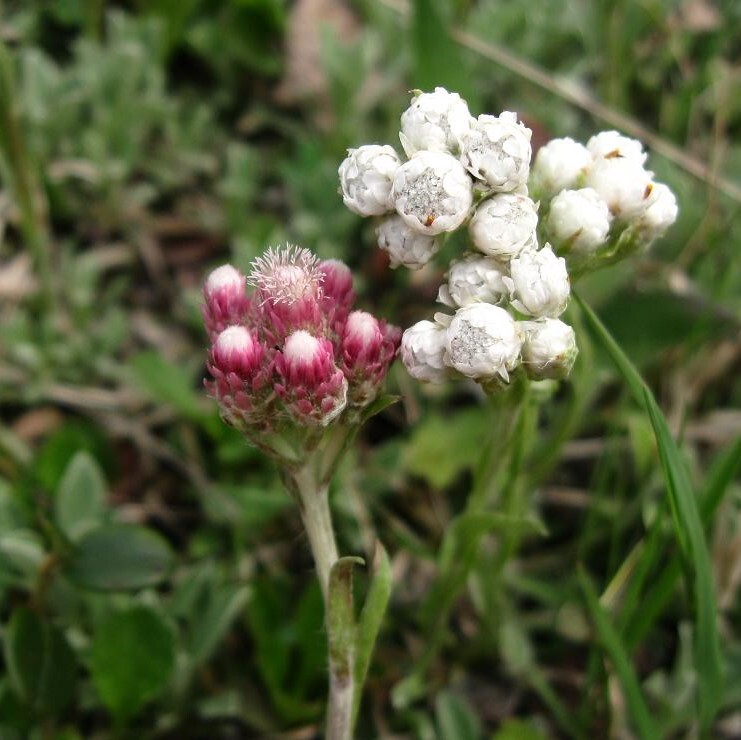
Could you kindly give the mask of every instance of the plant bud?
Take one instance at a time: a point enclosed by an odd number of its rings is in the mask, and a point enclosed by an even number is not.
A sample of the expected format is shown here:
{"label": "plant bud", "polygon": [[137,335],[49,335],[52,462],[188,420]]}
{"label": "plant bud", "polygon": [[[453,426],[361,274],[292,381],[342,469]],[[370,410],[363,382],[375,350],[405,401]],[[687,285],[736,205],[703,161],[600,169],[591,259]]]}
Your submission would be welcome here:
{"label": "plant bud", "polygon": [[420,233],[409,226],[401,216],[395,214],[382,220],[376,230],[378,241],[378,246],[389,254],[390,266],[394,269],[402,265],[412,270],[420,269],[431,260],[441,246],[440,238]]}
{"label": "plant bud", "polygon": [[492,258],[475,255],[469,255],[460,260],[452,263],[448,273],[448,282],[440,287],[438,301],[452,308],[456,308],[479,302],[498,304],[508,300],[511,296],[513,285],[511,280],[498,261]]}
{"label": "plant bud", "polygon": [[492,189],[502,192],[511,192],[527,184],[532,151],[530,141],[532,134],[531,130],[518,121],[516,112],[504,111],[500,116],[480,115],[463,138],[462,161],[471,174],[478,179],[484,181]]}
{"label": "plant bud", "polygon": [[539,149],[535,157],[531,173],[530,182],[534,192],[545,197],[550,197],[565,189],[573,188],[578,185],[591,165],[593,158],[588,149],[583,145],[568,137],[551,140]]}
{"label": "plant bud", "polygon": [[600,158],[607,159],[623,158],[631,160],[641,166],[645,163],[647,156],[640,141],[624,136],[616,131],[612,130],[601,132],[591,137],[587,143],[586,147],[594,159]]}
{"label": "plant bud", "polygon": [[276,393],[281,398],[288,413],[297,423],[326,426],[343,411],[347,403],[347,381],[342,372],[335,365],[332,345],[329,340],[323,337],[318,338],[302,329],[291,334],[286,340],[282,351],[276,354],[276,367],[280,380],[275,386]]}
{"label": "plant bud", "polygon": [[467,217],[472,203],[472,181],[461,164],[449,154],[437,152],[421,151],[399,167],[395,174],[392,191],[392,196],[397,212],[411,228],[423,234],[431,236],[457,229]]}
{"label": "plant bud", "polygon": [[437,87],[433,93],[417,93],[412,99],[410,106],[401,116],[401,125],[400,140],[408,158],[421,150],[459,154],[462,138],[471,125],[471,116],[466,102],[456,93],[450,93],[442,87]]}
{"label": "plant bud", "polygon": [[504,262],[526,250],[537,248],[537,237],[536,232],[538,221],[537,206],[530,198],[524,195],[511,193],[502,193],[490,198],[479,205],[469,225],[469,231],[473,244],[481,252]]}
{"label": "plant bud", "polygon": [[509,373],[519,364],[522,339],[515,322],[506,310],[489,304],[481,303],[463,307],[456,312],[446,332],[446,363],[467,377],[483,380],[497,376],[505,381],[509,381]]}
{"label": "plant bud", "polygon": [[557,317],[565,310],[570,293],[570,285],[565,260],[555,255],[548,244],[543,249],[536,251],[528,251],[513,259],[510,264],[510,270],[515,290],[516,300],[512,301],[512,305],[521,312],[538,317]]}
{"label": "plant bud", "polygon": [[607,241],[611,219],[607,205],[591,187],[577,190],[562,190],[551,202],[546,224],[549,239],[555,246],[559,253],[573,253],[587,254],[592,253]]}
{"label": "plant bud", "polygon": [[622,219],[630,219],[639,215],[649,206],[654,184],[652,180],[653,173],[644,169],[640,162],[632,158],[615,157],[596,159],[586,176],[585,184],[596,191],[606,204],[614,217]]}
{"label": "plant bud", "polygon": [[393,209],[393,205],[390,201],[390,192],[394,174],[401,162],[393,148],[387,145],[365,145],[355,149],[348,149],[348,156],[341,164],[338,171],[344,204],[352,211],[362,216],[372,216],[381,215]]}
{"label": "plant bud", "polygon": [[388,369],[396,354],[401,334],[399,329],[379,321],[369,313],[355,310],[349,314],[341,335],[341,368],[349,383],[348,398],[351,405],[364,406],[374,399],[387,374]]}
{"label": "plant bud", "polygon": [[225,264],[211,272],[204,285],[203,292],[205,302],[202,309],[205,326],[211,340],[215,339],[218,334],[229,326],[241,323],[245,320],[250,310],[251,302],[246,293],[246,279],[244,275],[231,265]]}
{"label": "plant bud", "polygon": [[535,321],[519,322],[524,339],[522,349],[522,365],[528,377],[534,380],[555,379],[562,379],[568,376],[578,353],[575,334],[572,327],[557,319],[546,318]]}
{"label": "plant bud", "polygon": [[411,376],[420,381],[438,384],[443,382],[449,378],[450,372],[444,360],[446,337],[446,328],[439,324],[425,320],[417,323],[404,331],[401,340],[401,358],[404,365]]}

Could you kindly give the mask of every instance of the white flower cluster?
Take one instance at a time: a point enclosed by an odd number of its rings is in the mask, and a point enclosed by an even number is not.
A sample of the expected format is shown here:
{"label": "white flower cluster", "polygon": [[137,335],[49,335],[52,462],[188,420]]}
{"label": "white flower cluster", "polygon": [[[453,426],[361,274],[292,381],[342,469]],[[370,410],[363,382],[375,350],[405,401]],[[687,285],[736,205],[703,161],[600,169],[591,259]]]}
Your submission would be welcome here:
{"label": "white flower cluster", "polygon": [[541,236],[553,244],[557,253],[566,257],[570,270],[586,271],[614,262],[649,245],[666,231],[677,218],[678,210],[675,196],[667,186],[654,180],[654,173],[644,168],[647,156],[640,142],[613,131],[606,131],[593,136],[585,146],[569,138],[554,139],[540,149],[535,157],[529,185],[541,204]]}
{"label": "white flower cluster", "polygon": [[520,369],[531,379],[559,379],[569,374],[577,353],[574,330],[559,319],[571,295],[568,270],[579,272],[613,262],[653,241],[676,220],[677,206],[673,193],[644,168],[646,156],[641,143],[610,130],[593,136],[585,146],[569,138],[553,140],[540,149],[531,170],[531,131],[511,112],[473,117],[461,96],[439,87],[432,93],[417,92],[401,118],[400,142],[408,159],[404,162],[390,146],[366,145],[350,151],[338,170],[344,204],[362,216],[382,216],[377,228],[378,245],[389,253],[392,267],[422,268],[438,251],[444,234],[466,226],[471,247],[468,253],[452,262],[437,299],[455,314],[436,314],[433,321],[421,321],[405,331],[401,346],[401,358],[413,378],[437,383],[456,375],[473,378],[488,389],[509,381]]}
{"label": "white flower cluster", "polygon": [[457,94],[438,87],[433,93],[416,93],[409,108],[402,114],[400,139],[408,160],[402,163],[389,146],[367,145],[350,151],[338,170],[345,205],[365,217],[386,214],[377,227],[378,245],[389,253],[392,265],[420,269],[439,249],[441,235],[467,225],[472,251],[450,265],[446,283],[440,287],[438,300],[455,314],[435,314],[435,321],[421,321],[405,331],[400,356],[411,375],[421,381],[440,382],[452,376],[466,376],[489,386],[507,382],[519,367],[532,379],[565,378],[577,354],[574,331],[558,318],[566,308],[570,291],[565,262],[548,245],[538,248],[538,206],[528,195],[527,184],[531,159],[530,132],[512,112],[472,117],[465,101]]}
{"label": "white flower cluster", "polygon": [[[458,95],[438,86],[433,93],[417,92],[401,118],[400,142],[408,159],[404,163],[390,146],[366,145],[350,150],[339,168],[341,192],[346,206],[361,216],[385,216],[377,226],[378,245],[389,254],[392,267],[405,266],[411,269],[422,268],[438,251],[443,233],[455,231],[471,217],[475,200],[493,193],[511,193],[512,202],[504,201],[490,214],[489,221],[498,218],[501,234],[489,236],[491,254],[496,253],[503,241],[510,241],[508,230],[520,228],[509,212],[521,205],[514,193],[525,193],[531,156],[530,131],[509,111],[497,117],[486,115],[471,117],[467,103]],[[530,218],[537,224],[537,214],[533,208]],[[486,227],[478,227],[483,242]]]}

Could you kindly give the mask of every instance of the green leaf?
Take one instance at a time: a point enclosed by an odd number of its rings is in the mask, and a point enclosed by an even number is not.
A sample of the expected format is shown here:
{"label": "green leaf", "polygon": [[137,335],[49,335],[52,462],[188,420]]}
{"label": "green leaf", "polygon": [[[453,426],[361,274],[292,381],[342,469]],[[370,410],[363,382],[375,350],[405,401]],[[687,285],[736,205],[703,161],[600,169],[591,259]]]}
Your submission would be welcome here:
{"label": "green leaf", "polygon": [[443,86],[451,92],[457,92],[471,104],[475,104],[475,93],[459,47],[453,40],[450,34],[449,23],[441,11],[441,4],[436,0],[414,0],[411,27],[411,47],[413,55],[413,86],[427,92],[433,91],[436,86]]}
{"label": "green leaf", "polygon": [[335,681],[346,682],[352,675],[356,636],[355,616],[353,602],[352,575],[355,565],[365,565],[361,557],[347,556],[338,559],[331,568],[329,582],[327,612],[327,622],[330,671]]}
{"label": "green leaf", "polygon": [[491,740],[547,740],[546,734],[537,725],[534,721],[530,722],[522,719],[509,719],[502,723],[500,727],[493,736]]}
{"label": "green leaf", "polygon": [[120,720],[134,716],[146,703],[160,694],[166,686],[175,667],[175,640],[173,630],[158,612],[145,605],[136,605],[111,616],[99,627],[93,638],[90,667],[93,683],[108,709]]}
{"label": "green leaf", "polygon": [[122,524],[105,524],[87,533],[80,539],[64,569],[67,576],[80,587],[91,590],[110,591],[136,589],[155,585],[167,577],[171,567],[173,556],[170,546],[163,538],[151,530],[141,526]]}
{"label": "green leaf", "polygon": [[437,488],[443,488],[453,482],[458,475],[465,470],[472,468],[479,458],[480,448],[480,440],[485,438],[487,429],[491,420],[487,419],[484,409],[473,408],[443,417],[436,414],[429,415],[415,429],[404,453],[404,463],[408,472],[424,478]]}
{"label": "green leaf", "polygon": [[45,714],[58,714],[70,703],[75,693],[76,671],[75,657],[62,632],[48,621],[25,607],[14,610],[5,638],[5,660],[12,687],[23,701],[35,711]]}
{"label": "green leaf", "polygon": [[654,430],[671,509],[675,535],[686,560],[691,565],[694,578],[693,587],[696,615],[696,662],[701,726],[707,729],[716,712],[722,692],[722,679],[719,640],[716,617],[716,606],[711,564],[696,499],[684,461],[678,448],[670,433],[667,423],[650,390],[594,312],[577,296],[578,301],[590,326],[626,381],[637,402],[646,410]]}
{"label": "green leaf", "polygon": [[355,679],[353,713],[353,727],[359,710],[362,697],[362,691],[375,644],[389,601],[392,586],[391,571],[388,556],[382,544],[377,541],[373,561],[370,587],[358,621],[356,640],[354,674]]}
{"label": "green leaf", "polygon": [[648,740],[653,740],[659,736],[642,693],[639,682],[625,648],[611,622],[607,613],[600,604],[595,588],[584,570],[580,568],[578,572],[579,580],[585,596],[587,606],[595,626],[600,642],[609,656],[621,685],[624,697],[639,737]]}
{"label": "green leaf", "polygon": [[193,375],[183,367],[167,360],[159,353],[154,351],[147,351],[136,355],[130,362],[139,385],[155,400],[169,405],[188,419],[201,423],[212,416],[203,402],[202,394],[196,393]]}
{"label": "green leaf", "polygon": [[479,721],[469,704],[461,697],[449,691],[442,691],[437,695],[435,705],[436,720],[439,738],[455,738],[455,740],[477,740],[482,737],[482,733]]}
{"label": "green leaf", "polygon": [[75,541],[92,528],[101,523],[105,512],[106,484],[103,473],[96,461],[87,451],[82,450],[75,455],[68,465],[57,489],[54,504],[54,513],[57,524],[71,541]]}
{"label": "green leaf", "polygon": [[198,666],[209,659],[233,623],[241,613],[251,593],[247,586],[238,586],[226,585],[212,591],[207,606],[202,612],[195,615],[190,644],[190,655],[194,665]]}

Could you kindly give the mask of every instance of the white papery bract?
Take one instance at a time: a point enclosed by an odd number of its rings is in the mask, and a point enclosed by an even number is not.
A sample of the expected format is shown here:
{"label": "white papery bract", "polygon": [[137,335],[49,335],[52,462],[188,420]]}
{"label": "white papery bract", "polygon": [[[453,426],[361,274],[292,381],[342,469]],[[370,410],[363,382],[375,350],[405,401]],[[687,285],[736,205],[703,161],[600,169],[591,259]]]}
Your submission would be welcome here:
{"label": "white papery bract", "polygon": [[498,261],[492,258],[475,255],[468,255],[461,260],[452,263],[448,273],[448,282],[440,286],[438,300],[445,305],[454,308],[460,307],[479,302],[495,304],[499,304],[509,299],[512,293],[513,285],[511,280]]}
{"label": "white papery bract", "polygon": [[441,243],[438,237],[423,234],[409,226],[405,220],[396,213],[382,220],[377,227],[376,232],[378,240],[378,246],[389,254],[390,264],[394,269],[402,265],[412,270],[421,269],[434,255],[439,250]]}
{"label": "white papery bract", "polygon": [[645,163],[647,156],[640,141],[624,136],[615,130],[601,132],[591,137],[587,143],[586,148],[595,159],[600,158],[610,159],[619,158],[629,159],[641,165]]}
{"label": "white papery bract", "polygon": [[585,184],[595,190],[606,204],[614,217],[627,220],[637,216],[648,207],[653,187],[653,173],[644,169],[641,163],[635,159],[620,157],[596,159],[585,178]]}
{"label": "white papery bract", "polygon": [[463,138],[461,159],[466,167],[473,176],[485,182],[492,189],[502,192],[511,192],[527,184],[532,151],[530,141],[532,134],[531,130],[518,121],[516,113],[505,111],[500,116],[480,115]]}
{"label": "white papery bract", "polygon": [[649,242],[660,236],[676,221],[678,214],[678,207],[675,195],[667,185],[656,182],[653,186],[648,205],[644,211],[638,216],[635,225],[645,240]]}
{"label": "white papery bract", "polygon": [[455,230],[467,217],[472,204],[472,181],[459,161],[449,154],[438,152],[420,151],[396,170],[391,196],[398,213],[410,227],[423,234],[434,235]]}
{"label": "white papery bract", "polygon": [[483,253],[503,261],[508,260],[524,250],[537,248],[536,232],[538,221],[537,206],[528,196],[512,193],[502,193],[494,196],[479,205],[469,225],[469,232],[474,246]]}
{"label": "white papery bract", "polygon": [[590,253],[606,242],[610,228],[611,216],[607,205],[593,188],[584,188],[577,190],[562,190],[551,202],[546,224],[549,241],[553,243],[559,252],[569,252]]}
{"label": "white papery bract", "polygon": [[471,116],[466,102],[456,93],[450,93],[445,88],[437,87],[433,93],[419,93],[414,96],[409,107],[401,116],[400,140],[406,154],[411,158],[416,152],[424,150],[459,154],[462,138],[471,126]]}
{"label": "white papery bract", "polygon": [[459,309],[453,317],[447,330],[445,359],[450,366],[465,376],[476,379],[485,379],[499,377],[506,381],[509,381],[509,373],[519,364],[522,339],[516,323],[507,311],[499,307],[484,303],[476,303]]}
{"label": "white papery bract", "polygon": [[554,139],[541,147],[536,154],[531,172],[530,183],[535,193],[550,196],[563,190],[577,186],[592,163],[593,158],[587,147],[568,137]]}
{"label": "white papery bract", "polygon": [[510,262],[510,273],[514,284],[516,299],[511,302],[517,310],[535,317],[557,317],[565,310],[570,294],[570,285],[565,260],[555,255],[550,246],[546,245],[542,250],[524,252]]}
{"label": "white papery bract", "polygon": [[575,333],[572,327],[558,319],[545,318],[534,321],[518,322],[523,337],[522,354],[522,365],[528,377],[534,380],[561,379],[568,375],[578,354]]}
{"label": "white papery bract", "polygon": [[372,144],[362,146],[356,149],[348,149],[348,155],[338,169],[343,201],[350,210],[362,216],[372,216],[381,215],[393,209],[393,205],[390,200],[390,193],[394,173],[401,163],[400,159],[392,147]]}
{"label": "white papery bract", "polygon": [[400,353],[402,361],[410,375],[418,380],[433,383],[441,383],[449,378],[450,373],[445,363],[444,358],[446,347],[446,328],[435,322],[425,320],[417,323],[404,331],[401,341]]}

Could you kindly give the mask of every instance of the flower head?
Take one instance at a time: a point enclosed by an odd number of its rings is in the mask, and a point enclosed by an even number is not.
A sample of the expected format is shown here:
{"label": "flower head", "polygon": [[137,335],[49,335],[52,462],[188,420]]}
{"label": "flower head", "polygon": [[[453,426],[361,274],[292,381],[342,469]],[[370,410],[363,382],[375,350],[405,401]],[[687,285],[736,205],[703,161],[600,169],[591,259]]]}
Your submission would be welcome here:
{"label": "flower head", "polygon": [[592,154],[584,145],[568,137],[553,139],[539,149],[535,157],[531,173],[530,181],[534,191],[545,196],[552,196],[564,189],[575,187],[591,165],[593,160]]}
{"label": "flower head", "polygon": [[551,203],[546,223],[549,239],[560,253],[574,253],[588,254],[593,252],[607,240],[612,218],[607,205],[592,188],[584,188],[577,190],[564,190],[554,197]]}
{"label": "flower head", "polygon": [[483,180],[490,188],[502,192],[511,192],[527,184],[531,154],[531,130],[518,121],[516,113],[505,111],[500,116],[480,115],[473,125],[464,135],[462,149],[462,161],[471,174],[478,179]]}
{"label": "flower head", "polygon": [[516,300],[512,301],[513,306],[524,313],[538,317],[557,317],[565,310],[570,293],[570,285],[565,260],[555,255],[549,245],[537,251],[526,251],[511,261],[510,270],[515,290]]}
{"label": "flower head", "polygon": [[276,367],[279,378],[275,385],[275,391],[284,403],[286,410],[295,421],[302,424],[326,426],[344,410],[347,402],[347,380],[335,363],[332,343],[324,337],[316,337],[304,330],[298,330],[287,337],[282,350],[276,354]]}
{"label": "flower head", "polygon": [[378,320],[368,312],[356,310],[350,313],[344,326],[340,341],[341,353],[341,366],[345,375],[350,381],[350,395],[349,400],[351,404],[363,406],[368,404],[376,395],[396,354],[402,332],[396,327],[389,326]]}
{"label": "flower head", "polygon": [[616,157],[596,159],[586,176],[585,182],[587,186],[594,189],[606,204],[614,217],[626,220],[636,217],[648,207],[654,186],[653,173],[644,169],[640,161],[634,158],[616,156]]}
{"label": "flower head", "polygon": [[537,247],[536,231],[538,222],[537,206],[530,198],[524,195],[511,193],[502,193],[484,201],[477,209],[469,225],[469,231],[473,245],[481,252],[503,261],[508,260],[525,250]]}
{"label": "flower head", "polygon": [[452,319],[446,333],[446,348],[445,361],[453,368],[464,375],[479,380],[497,377],[509,381],[509,374],[519,363],[522,340],[516,323],[506,310],[486,303],[479,303],[460,308]]}
{"label": "flower head", "polygon": [[642,166],[646,160],[647,156],[640,141],[624,136],[615,130],[601,132],[591,137],[587,143],[586,148],[594,158],[614,159],[618,158],[629,159]]}
{"label": "flower head", "polygon": [[401,265],[413,270],[420,269],[429,262],[439,249],[441,244],[439,237],[424,234],[414,229],[397,213],[387,217],[380,222],[376,230],[379,247],[388,253],[391,267],[395,269]]}
{"label": "flower head", "polygon": [[371,216],[380,215],[394,209],[389,197],[394,174],[401,162],[393,148],[387,145],[364,145],[356,149],[349,149],[347,158],[341,163],[338,171],[343,201],[349,209],[361,216]]}
{"label": "flower head", "polygon": [[448,282],[440,287],[438,300],[449,307],[456,308],[479,302],[495,304],[499,304],[509,299],[512,293],[513,285],[511,279],[503,269],[501,263],[492,258],[472,254],[452,263],[448,273]]}
{"label": "flower head", "polygon": [[251,302],[246,293],[246,278],[242,273],[231,265],[227,264],[213,270],[205,282],[203,289],[204,300],[203,309],[203,316],[207,331],[211,339],[215,338],[221,331],[231,325],[240,323],[246,318],[250,310]]}
{"label": "flower head", "polygon": [[437,87],[433,93],[416,93],[408,109],[402,114],[400,138],[404,150],[409,157],[422,150],[458,154],[462,138],[471,125],[471,116],[466,102],[456,93],[450,93],[442,87]]}
{"label": "flower head", "polygon": [[467,217],[473,200],[471,180],[458,160],[446,153],[426,151],[421,151],[398,168],[394,177],[392,196],[397,212],[413,230],[431,236],[455,230]]}
{"label": "flower head", "polygon": [[411,376],[420,381],[434,383],[441,383],[450,377],[450,372],[444,360],[446,344],[446,327],[430,321],[425,320],[417,323],[404,331],[401,341],[400,354],[404,365]]}
{"label": "flower head", "polygon": [[522,347],[522,365],[528,377],[535,380],[552,379],[562,379],[569,374],[578,353],[575,334],[573,328],[558,319],[545,318],[534,321],[519,322],[524,340]]}
{"label": "flower head", "polygon": [[678,207],[675,195],[665,183],[655,182],[647,207],[638,217],[636,221],[636,226],[647,242],[651,242],[656,238],[664,234],[667,229],[676,221],[678,214]]}

